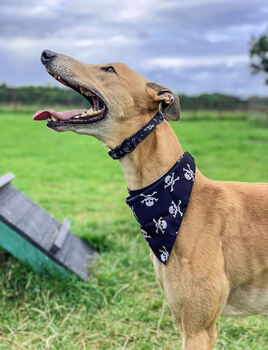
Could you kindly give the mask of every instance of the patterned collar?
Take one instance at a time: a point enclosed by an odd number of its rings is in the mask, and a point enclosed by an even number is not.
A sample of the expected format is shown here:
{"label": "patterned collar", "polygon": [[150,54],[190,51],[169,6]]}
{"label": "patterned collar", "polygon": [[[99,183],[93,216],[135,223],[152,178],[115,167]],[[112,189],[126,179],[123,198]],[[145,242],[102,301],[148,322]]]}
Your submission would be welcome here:
{"label": "patterned collar", "polygon": [[193,186],[195,175],[195,164],[194,159],[189,153],[185,152],[170,170],[153,183],[146,187],[135,191],[129,191],[129,196],[126,200],[141,227],[141,232],[156,256],[162,263],[167,264],[169,256],[171,252],[177,236],[182,220],[187,208]]}
{"label": "patterned collar", "polygon": [[158,111],[151,120],[135,133],[135,134],[128,138],[124,139],[122,143],[113,149],[112,149],[107,153],[115,160],[119,159],[123,157],[128,153],[130,153],[136,148],[138,144],[142,141],[154,130],[157,125],[161,123],[164,119],[164,117],[161,111]]}

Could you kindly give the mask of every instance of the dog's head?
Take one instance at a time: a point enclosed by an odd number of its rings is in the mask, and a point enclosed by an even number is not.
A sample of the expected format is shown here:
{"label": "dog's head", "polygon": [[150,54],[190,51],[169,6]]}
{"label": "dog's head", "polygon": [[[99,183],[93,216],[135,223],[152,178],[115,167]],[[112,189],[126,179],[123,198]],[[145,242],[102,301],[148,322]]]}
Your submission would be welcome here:
{"label": "dog's head", "polygon": [[49,74],[63,84],[75,90],[86,98],[89,103],[88,109],[74,110],[62,112],[56,112],[51,110],[39,111],[34,115],[34,120],[48,120],[47,126],[57,131],[73,131],[77,133],[93,135],[100,139],[110,147],[114,147],[125,138],[136,132],[139,126],[143,126],[153,115],[160,108],[167,120],[179,120],[179,101],[177,95],[169,89],[156,83],[150,82],[144,77],[131,69],[126,65],[122,63],[113,63],[92,65],[83,63],[64,55],[46,50],[42,52],[41,60]]}

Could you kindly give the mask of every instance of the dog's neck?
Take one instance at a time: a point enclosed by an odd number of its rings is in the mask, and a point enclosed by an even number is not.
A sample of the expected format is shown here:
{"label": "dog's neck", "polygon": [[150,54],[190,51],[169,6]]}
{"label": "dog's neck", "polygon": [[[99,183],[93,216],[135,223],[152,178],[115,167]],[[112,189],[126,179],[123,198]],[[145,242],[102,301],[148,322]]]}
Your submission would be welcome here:
{"label": "dog's neck", "polygon": [[133,152],[128,154],[120,160],[122,166],[126,177],[127,185],[130,190],[134,190],[142,188],[148,185],[157,179],[171,168],[183,153],[183,151],[175,134],[168,122],[164,120],[158,127],[140,143]]}

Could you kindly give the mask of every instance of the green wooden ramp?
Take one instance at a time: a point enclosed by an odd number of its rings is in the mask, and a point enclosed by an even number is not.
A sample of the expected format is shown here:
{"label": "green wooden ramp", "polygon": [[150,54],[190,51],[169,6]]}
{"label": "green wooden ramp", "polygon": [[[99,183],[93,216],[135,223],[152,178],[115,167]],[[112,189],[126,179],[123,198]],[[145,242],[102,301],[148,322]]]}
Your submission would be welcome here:
{"label": "green wooden ramp", "polygon": [[97,253],[87,244],[69,230],[70,226],[70,222],[67,218],[61,223],[56,220],[53,216],[12,185],[9,182],[15,177],[11,172],[3,176],[0,176],[0,246],[21,261],[30,265],[36,271],[40,273],[44,271],[63,274],[74,273],[84,280],[88,277],[90,264],[97,259]]}

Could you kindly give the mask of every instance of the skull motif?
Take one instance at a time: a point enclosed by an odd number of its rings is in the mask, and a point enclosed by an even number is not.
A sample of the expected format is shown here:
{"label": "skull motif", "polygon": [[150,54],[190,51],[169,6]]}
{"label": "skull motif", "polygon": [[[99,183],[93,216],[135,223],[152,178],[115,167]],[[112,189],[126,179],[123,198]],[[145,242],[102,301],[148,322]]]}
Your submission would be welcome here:
{"label": "skull motif", "polygon": [[178,212],[182,218],[183,214],[180,209],[181,201],[180,199],[177,206],[173,200],[172,200],[171,204],[169,208],[169,213],[175,218],[177,216]]}
{"label": "skull motif", "polygon": [[171,175],[167,175],[169,176],[166,176],[165,181],[166,185],[167,184],[171,183]]}
{"label": "skull motif", "polygon": [[146,195],[142,194],[139,196],[145,197],[141,202],[141,203],[145,203],[146,205],[146,206],[150,207],[154,205],[154,203],[158,201],[158,199],[154,197],[153,196],[158,193],[156,191],[151,194]]}
{"label": "skull motif", "polygon": [[165,230],[167,227],[167,223],[161,216],[158,220],[157,222],[155,219],[156,218],[153,218],[154,224],[155,222],[156,230],[157,235],[159,231],[160,230],[163,235],[165,231]]}
{"label": "skull motif", "polygon": [[190,181],[190,180],[194,181],[194,177],[195,175],[193,171],[193,169],[192,171],[189,164],[187,164],[187,167],[188,169],[183,168],[185,178]]}
{"label": "skull motif", "polygon": [[162,249],[159,249],[160,254],[161,253],[160,257],[162,262],[164,262],[168,260],[169,254],[165,246],[162,246]]}
{"label": "skull motif", "polygon": [[166,188],[170,187],[170,192],[173,192],[174,188],[174,186],[175,182],[179,180],[180,179],[179,175],[178,177],[174,179],[175,175],[174,171],[171,175],[167,175],[165,178],[165,183],[167,184],[163,187]]}

